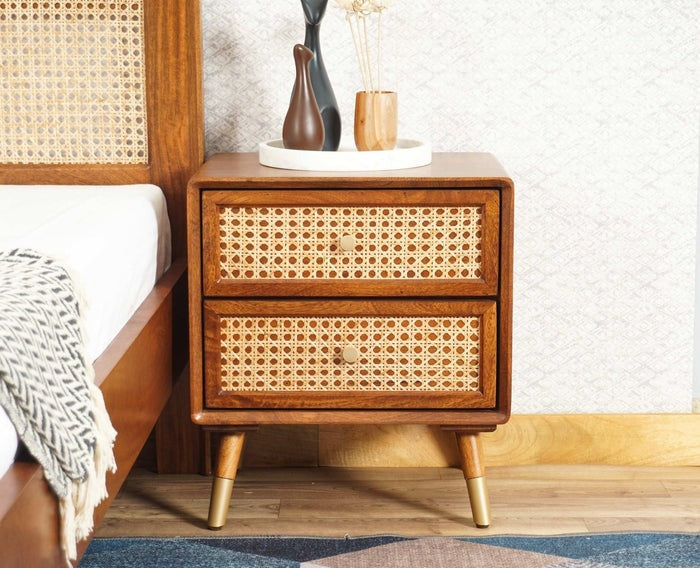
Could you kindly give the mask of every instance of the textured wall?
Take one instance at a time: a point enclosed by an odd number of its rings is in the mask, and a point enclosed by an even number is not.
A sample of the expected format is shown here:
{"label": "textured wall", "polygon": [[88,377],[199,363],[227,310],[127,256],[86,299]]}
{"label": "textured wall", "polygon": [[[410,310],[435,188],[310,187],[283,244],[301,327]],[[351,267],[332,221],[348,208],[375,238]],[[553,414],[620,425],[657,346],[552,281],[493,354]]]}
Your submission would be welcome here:
{"label": "textured wall", "polygon": [[[514,412],[687,412],[691,407],[698,130],[697,38],[700,15],[696,0],[531,1],[398,0],[385,16],[384,85],[399,91],[400,136],[431,138],[435,150],[490,151],[498,156],[516,181],[516,208],[514,367]],[[279,137],[293,81],[292,45],[303,40],[303,17],[297,1],[245,2],[238,0],[204,0],[206,152],[255,150],[258,142]],[[360,83],[349,31],[340,12],[330,5],[322,28],[323,53],[349,135],[354,93]]]}

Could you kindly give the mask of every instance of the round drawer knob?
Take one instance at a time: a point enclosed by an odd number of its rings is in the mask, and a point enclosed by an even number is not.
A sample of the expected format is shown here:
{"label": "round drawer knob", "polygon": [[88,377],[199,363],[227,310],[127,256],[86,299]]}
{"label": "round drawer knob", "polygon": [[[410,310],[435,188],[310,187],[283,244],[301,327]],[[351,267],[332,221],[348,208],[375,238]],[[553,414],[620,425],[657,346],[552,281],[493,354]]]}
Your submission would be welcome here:
{"label": "round drawer knob", "polygon": [[340,238],[339,245],[342,251],[351,251],[355,249],[357,242],[356,238],[351,235],[345,235]]}
{"label": "round drawer knob", "polygon": [[359,359],[359,353],[358,349],[351,345],[344,348],[342,353],[342,357],[345,362],[349,363],[353,363]]}

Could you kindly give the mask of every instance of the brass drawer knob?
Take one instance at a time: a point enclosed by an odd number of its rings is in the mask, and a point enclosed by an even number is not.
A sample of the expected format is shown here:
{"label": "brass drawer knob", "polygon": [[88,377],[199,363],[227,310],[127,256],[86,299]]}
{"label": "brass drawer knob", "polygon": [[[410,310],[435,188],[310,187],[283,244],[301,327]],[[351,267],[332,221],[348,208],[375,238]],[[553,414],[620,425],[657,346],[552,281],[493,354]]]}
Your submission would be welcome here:
{"label": "brass drawer knob", "polygon": [[358,349],[351,345],[349,345],[343,349],[342,356],[343,360],[348,363],[353,363],[359,359],[359,353]]}
{"label": "brass drawer knob", "polygon": [[351,235],[345,235],[340,238],[339,245],[341,250],[346,251],[351,251],[355,249],[357,242],[356,238]]}

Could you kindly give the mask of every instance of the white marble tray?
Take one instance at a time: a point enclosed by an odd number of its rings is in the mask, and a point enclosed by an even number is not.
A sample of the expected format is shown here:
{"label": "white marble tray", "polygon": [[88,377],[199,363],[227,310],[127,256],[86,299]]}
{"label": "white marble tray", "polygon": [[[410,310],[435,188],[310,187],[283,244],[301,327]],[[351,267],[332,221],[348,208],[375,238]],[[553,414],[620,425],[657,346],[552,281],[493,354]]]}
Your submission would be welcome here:
{"label": "white marble tray", "polygon": [[276,168],[296,170],[331,171],[370,171],[391,170],[418,167],[430,164],[432,160],[431,148],[428,143],[416,140],[398,139],[396,149],[384,151],[357,151],[351,143],[342,143],[340,148],[337,152],[323,151],[310,151],[285,149],[281,140],[275,140],[259,144],[259,162],[263,165]]}

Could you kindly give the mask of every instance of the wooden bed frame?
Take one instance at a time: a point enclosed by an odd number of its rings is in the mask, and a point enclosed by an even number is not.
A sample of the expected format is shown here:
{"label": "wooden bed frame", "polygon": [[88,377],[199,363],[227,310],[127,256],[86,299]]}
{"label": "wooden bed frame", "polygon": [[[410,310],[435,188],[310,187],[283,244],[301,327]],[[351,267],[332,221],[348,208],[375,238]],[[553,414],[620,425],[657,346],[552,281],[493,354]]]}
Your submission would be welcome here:
{"label": "wooden bed frame", "polygon": [[[114,450],[118,468],[116,475],[108,474],[107,482],[109,497],[96,509],[94,517],[97,526],[140,452],[171,394],[174,380],[181,375],[187,359],[185,228],[185,198],[188,179],[203,161],[200,10],[198,0],[144,0],[143,17],[149,159],[147,164],[0,164],[0,184],[115,184],[152,183],[160,186],[166,195],[173,236],[173,264],[130,320],[95,363],[96,382],[102,390],[107,408],[118,434]],[[16,462],[0,480],[0,563],[5,566],[65,566],[59,543],[58,501],[44,480],[42,468],[34,462]],[[79,543],[79,557],[88,545],[87,540]],[[184,414],[189,420],[189,408]]]}

